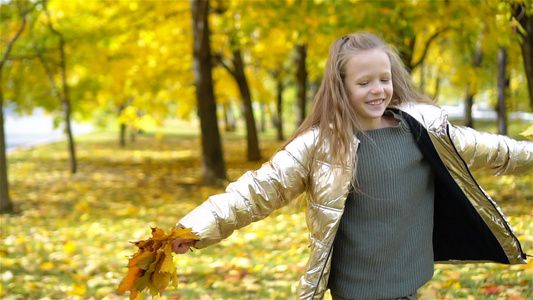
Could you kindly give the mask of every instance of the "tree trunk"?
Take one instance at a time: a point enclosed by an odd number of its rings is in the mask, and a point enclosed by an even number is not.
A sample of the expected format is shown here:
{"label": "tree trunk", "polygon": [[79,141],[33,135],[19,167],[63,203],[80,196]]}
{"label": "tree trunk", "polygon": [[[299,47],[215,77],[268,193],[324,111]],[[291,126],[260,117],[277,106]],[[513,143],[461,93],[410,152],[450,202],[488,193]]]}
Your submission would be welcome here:
{"label": "tree trunk", "polygon": [[66,76],[66,61],[64,45],[64,38],[59,32],[55,31],[56,35],[58,35],[60,39],[60,43],[59,47],[60,53],[60,61],[61,73],[62,87],[63,93],[62,91],[61,105],[63,110],[65,122],[65,133],[68,140],[69,162],[70,171],[73,175],[77,170],[77,163],[76,156],[75,147],[71,124],[71,108],[68,87]]}
{"label": "tree trunk", "polygon": [[1,82],[2,76],[2,71],[0,67],[0,213],[10,213],[14,211],[14,207],[9,195],[8,168],[6,153],[5,135],[4,128],[3,100],[3,91]]}
{"label": "tree trunk", "polygon": [[124,122],[120,121],[120,117],[126,106],[127,105],[123,103],[119,106],[118,110],[119,128],[119,146],[122,148],[124,148],[126,144],[126,125]]}
{"label": "tree trunk", "polygon": [[[64,112],[65,122],[65,133],[67,136],[68,141],[69,161],[69,165],[71,174],[75,174],[77,171],[77,162],[76,158],[75,145],[72,131],[71,122],[71,111],[70,102],[67,96],[64,95],[64,100],[63,98],[62,107]],[[66,92],[66,81],[63,82],[64,88],[64,93]]]}
{"label": "tree trunk", "polygon": [[265,132],[266,128],[266,110],[267,112],[266,104],[262,103],[260,103],[260,132],[263,133]]}
{"label": "tree trunk", "polygon": [[307,44],[296,45],[296,55],[297,77],[298,94],[297,101],[297,126],[301,125],[306,117],[306,101],[307,79],[308,74],[306,68]]}
{"label": "tree trunk", "polygon": [[283,131],[282,107],[282,98],[284,87],[283,83],[281,78],[277,78],[277,95],[276,110],[275,123],[277,131],[277,140],[280,141],[284,140]]}
{"label": "tree trunk", "polygon": [[14,210],[14,206],[10,198],[9,193],[8,165],[6,150],[4,120],[3,107],[4,103],[3,92],[3,67],[8,59],[13,46],[16,41],[24,30],[27,21],[26,16],[30,10],[25,10],[25,7],[18,2],[18,9],[22,22],[14,37],[9,41],[4,52],[4,54],[0,62],[0,213],[12,213]]}
{"label": "tree trunk", "polygon": [[524,65],[528,86],[530,101],[530,107],[533,111],[533,16],[529,16],[526,14],[524,4],[515,4],[515,17],[519,22],[524,30],[526,31],[526,34],[521,34],[522,38],[521,46],[522,54]]}
{"label": "tree trunk", "polygon": [[46,70],[54,90],[55,87],[64,115],[65,126],[64,130],[68,141],[69,163],[70,172],[73,174],[77,172],[77,165],[74,140],[72,135],[71,120],[71,108],[68,87],[66,76],[66,61],[64,37],[60,32],[55,29],[52,23],[51,18],[46,6],[46,2],[43,3],[45,13],[48,17],[48,26],[51,32],[59,38],[59,45],[58,49],[60,53],[60,64],[62,87],[62,94],[55,86],[51,71],[47,67],[43,57],[39,56],[42,63]]}
{"label": "tree trunk", "polygon": [[422,63],[419,65],[420,69],[420,81],[419,88],[420,92],[425,93],[425,84],[426,86],[425,79],[425,70],[426,68],[424,63]]}
{"label": "tree trunk", "polygon": [[235,131],[235,118],[232,111],[230,103],[224,103],[223,106],[224,115],[225,129],[226,132],[231,132]]}
{"label": "tree trunk", "polygon": [[466,94],[464,106],[464,114],[463,125],[469,127],[474,128],[474,124],[472,116],[472,108],[474,99],[474,95],[471,91],[471,86],[469,83],[466,87]]}
{"label": "tree trunk", "polygon": [[503,135],[507,135],[507,126],[506,103],[505,104],[506,97],[506,91],[508,84],[507,71],[506,73],[507,63],[507,51],[501,46],[498,55],[498,81],[497,79],[498,95],[497,113],[498,121],[498,132]]}
{"label": "tree trunk", "polygon": [[433,95],[431,95],[432,100],[433,99],[437,99],[439,94],[440,88],[440,78],[438,74],[439,74],[439,70],[438,69],[433,73],[436,74],[435,79],[434,91],[435,91]]}
{"label": "tree trunk", "polygon": [[[469,127],[474,128],[474,121],[472,117],[472,107],[474,103],[474,97],[477,91],[477,87],[473,87],[471,81],[466,87],[465,110],[465,116],[464,120],[463,125]],[[480,68],[482,60],[482,51],[481,36],[476,45],[476,51],[474,55],[474,59],[472,64],[474,72],[477,73],[477,70]]]}
{"label": "tree trunk", "polygon": [[237,82],[242,98],[247,130],[247,161],[257,161],[261,159],[261,155],[260,153],[255,120],[252,106],[251,95],[245,72],[244,71],[244,66],[241,53],[239,49],[233,51],[233,63],[234,67],[233,74]]}
{"label": "tree trunk", "polygon": [[193,37],[193,70],[195,82],[197,98],[198,112],[200,120],[202,147],[202,162],[203,184],[219,184],[226,179],[226,171],[217,119],[215,98],[213,89],[212,66],[208,21],[209,5],[209,0],[190,0],[192,17]]}
{"label": "tree trunk", "polygon": [[130,143],[134,143],[136,140],[136,138],[139,132],[139,129],[135,128],[131,128],[133,129],[130,129]]}
{"label": "tree trunk", "polygon": [[124,148],[126,144],[126,124],[122,122],[120,122],[119,129],[119,146],[122,148]]}

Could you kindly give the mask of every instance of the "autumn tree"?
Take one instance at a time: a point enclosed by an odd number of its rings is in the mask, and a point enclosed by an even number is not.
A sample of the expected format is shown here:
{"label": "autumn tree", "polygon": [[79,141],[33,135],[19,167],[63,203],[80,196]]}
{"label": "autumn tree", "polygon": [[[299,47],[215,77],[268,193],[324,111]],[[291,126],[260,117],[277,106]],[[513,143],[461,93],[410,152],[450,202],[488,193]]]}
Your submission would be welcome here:
{"label": "autumn tree", "polygon": [[227,35],[223,39],[226,43],[218,46],[226,48],[217,51],[217,60],[234,79],[238,87],[242,102],[242,108],[245,120],[246,128],[247,152],[247,161],[257,161],[261,159],[257,129],[252,102],[252,94],[247,75],[245,71],[246,63],[243,56],[243,46],[248,39],[246,38],[252,33],[245,30],[248,27],[243,24],[241,19],[243,15],[246,15],[247,10],[252,9],[254,6],[239,2],[225,4],[223,1],[218,1],[217,6],[215,10],[222,23],[218,28],[221,34]]}
{"label": "autumn tree", "polygon": [[307,92],[308,74],[306,65],[307,59],[307,51],[308,47],[307,40],[308,36],[306,30],[302,26],[309,19],[313,17],[310,15],[310,11],[313,5],[313,1],[298,0],[293,5],[297,10],[296,18],[299,20],[298,24],[303,24],[295,28],[295,32],[298,37],[294,50],[295,52],[295,68],[296,84],[298,89],[297,100],[297,117],[296,121],[297,126],[302,124],[306,116]]}
{"label": "autumn tree", "polygon": [[47,7],[47,1],[43,1],[42,3],[47,20],[49,30],[58,39],[57,49],[59,53],[57,69],[60,74],[60,86],[57,85],[55,81],[53,72],[49,65],[49,63],[42,53],[38,53],[38,57],[41,62],[49,80],[53,92],[57,97],[62,108],[65,127],[64,130],[67,137],[69,158],[69,167],[72,174],[76,173],[77,166],[75,146],[72,129],[71,114],[71,102],[69,92],[69,87],[67,81],[67,72],[65,42],[64,35],[56,29],[55,25],[54,25]]}
{"label": "autumn tree", "polygon": [[10,56],[11,51],[14,44],[21,35],[26,26],[28,13],[32,8],[26,6],[24,2],[16,2],[15,4],[18,11],[21,21],[13,37],[9,39],[5,48],[2,45],[2,50],[3,54],[0,61],[0,213],[8,213],[13,212],[14,208],[9,193],[8,167],[7,162],[4,123],[4,113],[3,115],[4,99],[3,89],[4,81],[4,72],[3,74],[4,67]]}
{"label": "autumn tree", "polygon": [[245,70],[241,49],[237,48],[232,51],[232,67],[226,64],[221,61],[225,68],[236,80],[242,99],[242,104],[246,123],[247,149],[247,161],[257,161],[261,159],[257,129],[252,104],[252,97]]}
{"label": "autumn tree", "polygon": [[209,0],[190,0],[192,17],[193,37],[193,70],[195,81],[197,98],[198,112],[200,120],[202,147],[202,160],[203,182],[207,184],[216,184],[226,179],[226,172],[217,119],[215,97],[214,99],[212,72],[212,58],[209,34]]}
{"label": "autumn tree", "polygon": [[[285,6],[280,6],[279,2],[263,2],[254,3],[255,9],[253,14],[247,14],[246,18],[257,24],[253,24],[255,29],[254,34],[259,37],[254,41],[250,54],[254,74],[262,74],[262,76],[254,76],[257,83],[255,86],[260,85],[265,88],[256,94],[272,98],[274,100],[264,101],[272,104],[272,121],[276,131],[276,137],[279,141],[284,140],[284,123],[285,121],[283,108],[285,103],[283,95],[287,88],[294,85],[294,71],[295,67],[294,62],[293,55],[295,44],[292,38],[292,32],[288,29],[283,16],[290,12]],[[284,10],[284,14],[279,12]]]}
{"label": "autumn tree", "polygon": [[[76,173],[77,167],[74,141],[71,123],[72,109],[67,72],[67,47],[68,41],[53,16],[49,9],[49,1],[38,1],[34,3],[37,8],[29,27],[29,32],[21,42],[17,53],[13,57],[12,69],[14,73],[10,80],[10,97],[22,111],[30,111],[35,107],[44,107],[50,111],[61,111],[64,125],[64,132],[67,138],[69,158],[69,169],[71,173]],[[18,90],[24,90],[24,94],[20,94]]]}
{"label": "autumn tree", "polygon": [[530,0],[528,5],[525,1],[520,1],[512,4],[513,16],[516,21],[520,24],[520,28],[516,29],[521,39],[520,42],[523,60],[528,86],[531,110],[533,107],[533,2]]}

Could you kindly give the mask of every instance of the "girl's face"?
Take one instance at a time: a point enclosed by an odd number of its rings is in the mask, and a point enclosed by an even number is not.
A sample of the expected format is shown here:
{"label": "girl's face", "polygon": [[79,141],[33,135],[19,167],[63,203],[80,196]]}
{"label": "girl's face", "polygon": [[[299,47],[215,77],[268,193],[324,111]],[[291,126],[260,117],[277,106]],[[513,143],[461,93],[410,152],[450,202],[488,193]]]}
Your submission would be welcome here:
{"label": "girl's face", "polygon": [[364,130],[381,128],[386,126],[385,121],[382,117],[385,110],[391,101],[393,90],[390,58],[386,53],[378,49],[362,51],[351,57],[346,65],[344,84],[351,102],[353,108]]}

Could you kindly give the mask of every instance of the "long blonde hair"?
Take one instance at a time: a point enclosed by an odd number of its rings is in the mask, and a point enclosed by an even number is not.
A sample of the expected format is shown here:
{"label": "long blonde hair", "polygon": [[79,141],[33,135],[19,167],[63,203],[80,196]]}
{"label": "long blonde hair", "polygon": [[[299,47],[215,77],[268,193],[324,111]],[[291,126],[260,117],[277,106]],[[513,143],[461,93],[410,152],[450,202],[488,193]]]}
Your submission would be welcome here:
{"label": "long blonde hair", "polygon": [[[286,145],[303,133],[318,127],[318,146],[323,146],[326,140],[331,153],[332,164],[338,166],[346,165],[346,161],[356,161],[356,154],[351,149],[355,134],[362,129],[348,96],[344,83],[347,63],[351,57],[363,51],[378,49],[386,53],[390,59],[392,76],[393,90],[391,105],[397,105],[405,102],[434,103],[429,98],[416,90],[411,81],[411,76],[399,56],[396,50],[392,48],[376,35],[365,32],[357,32],[342,37],[335,40],[330,47],[328,60],[326,64],[321,85],[314,99],[314,104],[310,113],[295,132],[292,138],[287,141]],[[355,176],[351,176],[353,185]]]}

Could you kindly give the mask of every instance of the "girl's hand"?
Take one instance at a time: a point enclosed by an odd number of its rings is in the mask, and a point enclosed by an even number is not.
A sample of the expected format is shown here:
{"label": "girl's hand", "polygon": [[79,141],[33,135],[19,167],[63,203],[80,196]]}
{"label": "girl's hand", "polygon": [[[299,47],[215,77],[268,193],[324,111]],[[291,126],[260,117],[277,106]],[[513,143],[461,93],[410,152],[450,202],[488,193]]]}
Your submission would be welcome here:
{"label": "girl's hand", "polygon": [[178,254],[183,254],[187,252],[190,248],[190,247],[194,246],[194,245],[196,241],[191,239],[188,239],[178,238],[173,241],[172,242],[172,251]]}

